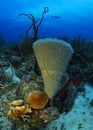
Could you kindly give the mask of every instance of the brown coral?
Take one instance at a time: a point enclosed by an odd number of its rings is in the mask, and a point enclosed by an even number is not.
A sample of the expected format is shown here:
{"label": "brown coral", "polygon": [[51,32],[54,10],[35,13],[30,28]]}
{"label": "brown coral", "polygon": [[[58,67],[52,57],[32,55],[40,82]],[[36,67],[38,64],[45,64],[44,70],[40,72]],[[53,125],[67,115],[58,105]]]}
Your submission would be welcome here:
{"label": "brown coral", "polygon": [[49,99],[46,93],[41,91],[36,91],[30,94],[29,95],[26,100],[28,104],[29,103],[31,107],[31,108],[36,109],[41,109],[45,107],[48,102]]}

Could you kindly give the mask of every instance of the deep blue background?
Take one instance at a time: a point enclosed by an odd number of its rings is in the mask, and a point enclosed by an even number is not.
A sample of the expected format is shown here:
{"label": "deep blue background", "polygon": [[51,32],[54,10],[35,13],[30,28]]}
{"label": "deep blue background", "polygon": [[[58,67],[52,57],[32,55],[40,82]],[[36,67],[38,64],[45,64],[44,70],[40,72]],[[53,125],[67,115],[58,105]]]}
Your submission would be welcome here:
{"label": "deep blue background", "polygon": [[[29,27],[31,21],[26,17],[24,16],[19,17],[18,14],[23,13],[32,13],[36,18],[40,18],[44,7],[46,6],[49,7],[49,12],[45,14],[45,17],[43,22],[40,28],[39,32],[39,36],[42,37],[54,37],[67,36],[71,38],[72,38],[80,34],[83,37],[87,39],[93,39],[93,0],[59,0],[61,1],[55,0],[4,0],[0,1],[0,33],[2,33],[5,39],[8,40],[17,40],[19,36],[24,36],[25,34],[26,29]],[[53,18],[50,16],[58,16],[61,18]],[[32,32],[31,31],[30,36],[33,36]]]}

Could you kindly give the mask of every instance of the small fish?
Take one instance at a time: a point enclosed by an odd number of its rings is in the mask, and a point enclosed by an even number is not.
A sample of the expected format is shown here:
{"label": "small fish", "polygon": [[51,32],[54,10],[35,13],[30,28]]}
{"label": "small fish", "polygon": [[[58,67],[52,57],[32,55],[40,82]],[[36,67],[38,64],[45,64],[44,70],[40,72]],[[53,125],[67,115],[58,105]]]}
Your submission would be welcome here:
{"label": "small fish", "polygon": [[51,16],[51,18],[57,18],[58,19],[62,17],[58,16]]}

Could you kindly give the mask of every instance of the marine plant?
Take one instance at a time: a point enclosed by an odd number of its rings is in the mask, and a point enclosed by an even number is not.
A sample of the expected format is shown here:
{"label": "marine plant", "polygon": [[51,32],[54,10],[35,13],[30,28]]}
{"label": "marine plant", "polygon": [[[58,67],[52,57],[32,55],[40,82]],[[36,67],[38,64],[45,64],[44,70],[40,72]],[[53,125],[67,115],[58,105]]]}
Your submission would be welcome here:
{"label": "marine plant", "polygon": [[23,13],[19,14],[19,16],[23,16],[22,15],[26,16],[31,20],[31,24],[27,30],[26,31],[26,35],[27,37],[29,32],[33,27],[33,30],[34,34],[33,39],[36,40],[38,36],[38,32],[41,24],[42,24],[44,17],[45,14],[49,11],[48,7],[44,7],[44,9],[42,13],[42,17],[39,19],[40,18],[36,19],[34,15],[30,13],[31,14]]}

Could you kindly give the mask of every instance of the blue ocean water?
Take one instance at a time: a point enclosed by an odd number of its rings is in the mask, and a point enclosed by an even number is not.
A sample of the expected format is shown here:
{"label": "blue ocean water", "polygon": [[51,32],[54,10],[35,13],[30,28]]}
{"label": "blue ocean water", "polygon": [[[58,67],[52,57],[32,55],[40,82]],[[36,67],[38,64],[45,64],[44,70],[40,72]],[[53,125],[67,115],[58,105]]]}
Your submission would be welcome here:
{"label": "blue ocean water", "polygon": [[[33,14],[36,19],[41,18],[41,17],[43,10],[44,7],[48,7],[49,10],[50,11],[45,14],[44,19],[40,27],[39,32],[39,37],[56,37],[67,36],[71,38],[76,37],[74,36],[80,35],[85,38],[88,39],[93,39],[93,16],[92,18],[93,10],[93,0],[63,0],[57,1],[59,0],[53,0],[49,1],[49,0],[44,1],[40,0],[36,1],[30,0],[15,0],[17,1],[9,0],[3,0],[5,1],[0,1],[0,32],[4,37],[7,40],[15,40],[21,37],[22,36],[24,36],[27,29],[30,25],[31,24],[31,20],[28,18],[24,16],[17,16],[21,13],[29,13]],[[33,34],[34,33],[30,32],[29,36],[33,36]]]}

